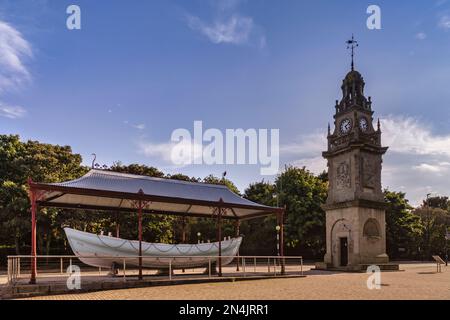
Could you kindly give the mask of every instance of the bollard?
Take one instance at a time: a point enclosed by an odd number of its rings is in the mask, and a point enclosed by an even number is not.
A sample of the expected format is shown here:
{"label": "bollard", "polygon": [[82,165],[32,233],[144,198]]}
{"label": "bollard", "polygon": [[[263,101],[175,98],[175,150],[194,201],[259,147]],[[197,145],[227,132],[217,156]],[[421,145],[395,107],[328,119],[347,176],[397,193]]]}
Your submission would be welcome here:
{"label": "bollard", "polygon": [[256,257],[254,257],[254,271],[256,274]]}
{"label": "bollard", "polygon": [[61,256],[60,261],[60,274],[63,274],[63,259]]}
{"label": "bollard", "polygon": [[172,261],[170,258],[169,263],[169,280],[172,280]]}

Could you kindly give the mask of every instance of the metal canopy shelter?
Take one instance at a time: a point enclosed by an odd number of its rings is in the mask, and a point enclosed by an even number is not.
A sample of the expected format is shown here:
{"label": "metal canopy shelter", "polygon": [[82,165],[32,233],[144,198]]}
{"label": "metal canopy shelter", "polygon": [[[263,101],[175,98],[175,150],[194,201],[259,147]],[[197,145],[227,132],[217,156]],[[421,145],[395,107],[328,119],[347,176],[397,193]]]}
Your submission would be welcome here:
{"label": "metal canopy shelter", "polygon": [[184,217],[202,217],[209,218],[213,217],[217,219],[217,236],[219,243],[219,277],[222,273],[221,258],[221,225],[222,219],[235,220],[238,234],[240,221],[276,214],[280,231],[280,255],[283,256],[283,225],[285,209],[261,205],[236,195],[225,186],[221,185],[191,182],[120,173],[93,169],[79,179],[60,183],[37,183],[29,180],[29,195],[31,204],[32,226],[32,255],[31,283],[36,283],[36,213],[39,207],[50,207],[122,212],[138,212],[139,254],[139,279],[142,279],[142,213],[169,215],[176,215]]}

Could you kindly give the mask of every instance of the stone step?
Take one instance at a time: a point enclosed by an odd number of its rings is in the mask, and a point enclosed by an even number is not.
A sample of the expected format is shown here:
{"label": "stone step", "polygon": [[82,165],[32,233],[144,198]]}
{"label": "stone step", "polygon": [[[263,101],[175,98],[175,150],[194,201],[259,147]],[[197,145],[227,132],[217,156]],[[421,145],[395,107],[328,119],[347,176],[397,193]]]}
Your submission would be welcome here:
{"label": "stone step", "polygon": [[[392,263],[389,263],[385,264],[374,264],[379,267],[381,271],[399,271],[399,264]],[[362,270],[367,270],[368,267],[372,265],[370,264],[361,264],[360,266]]]}
{"label": "stone step", "polygon": [[316,263],[316,265],[315,269],[318,270],[336,271],[347,272],[366,272],[368,267],[372,265],[375,265],[379,267],[381,271],[400,271],[399,266],[399,264],[392,263],[376,264],[361,264],[353,266],[341,267],[334,267],[331,265],[320,262],[321,263]]}

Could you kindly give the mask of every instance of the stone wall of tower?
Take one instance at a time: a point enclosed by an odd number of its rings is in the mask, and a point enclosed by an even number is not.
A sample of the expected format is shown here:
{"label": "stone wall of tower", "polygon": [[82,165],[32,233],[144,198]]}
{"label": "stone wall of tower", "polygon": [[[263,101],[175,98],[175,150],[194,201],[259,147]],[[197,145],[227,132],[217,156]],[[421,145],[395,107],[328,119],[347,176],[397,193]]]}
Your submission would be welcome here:
{"label": "stone wall of tower", "polygon": [[[385,213],[383,209],[365,208],[364,207],[352,206],[353,207],[331,209],[326,211],[326,216],[327,252],[324,258],[324,262],[329,266],[336,267],[341,267],[339,239],[344,237],[348,239],[348,269],[357,269],[360,264],[372,264],[387,263],[389,260],[386,253],[385,232]],[[365,226],[369,223],[376,223],[378,234],[369,234],[365,233]]]}
{"label": "stone wall of tower", "polygon": [[[386,251],[386,234],[385,213],[385,209],[381,209],[358,207],[359,225],[359,243],[360,247],[359,254],[359,263],[364,264],[368,264],[387,263],[389,260]],[[367,223],[376,223],[377,233],[373,231],[373,234],[366,234],[364,228]]]}
{"label": "stone wall of tower", "polygon": [[354,149],[349,152],[340,154],[328,159],[329,192],[326,204],[343,202],[358,199],[364,199],[374,201],[383,201],[383,196],[381,182],[381,176],[382,160],[381,155],[365,152],[358,149]]}

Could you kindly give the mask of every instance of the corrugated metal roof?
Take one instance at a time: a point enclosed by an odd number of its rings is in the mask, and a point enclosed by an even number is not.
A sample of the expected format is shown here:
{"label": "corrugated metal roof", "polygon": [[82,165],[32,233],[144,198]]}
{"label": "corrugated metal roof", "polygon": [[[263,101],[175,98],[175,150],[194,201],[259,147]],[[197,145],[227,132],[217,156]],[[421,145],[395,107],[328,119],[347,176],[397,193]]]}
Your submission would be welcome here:
{"label": "corrugated metal roof", "polygon": [[223,202],[230,211],[230,217],[243,218],[269,212],[275,212],[281,209],[264,206],[243,198],[233,192],[223,185],[190,182],[136,175],[93,169],[84,176],[75,180],[60,183],[44,184],[34,183],[30,186],[35,189],[47,190],[46,194],[40,201],[41,205],[60,207],[77,207],[90,209],[121,210],[135,210],[136,195],[142,190],[141,196],[149,201],[146,205],[146,211],[158,211],[202,216],[211,215],[219,201]]}

